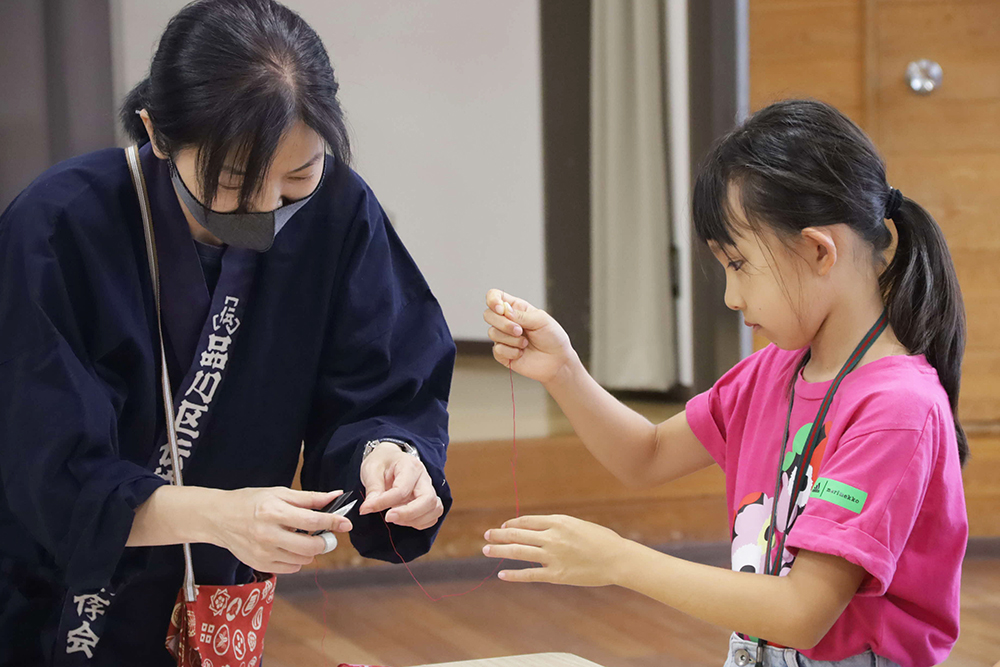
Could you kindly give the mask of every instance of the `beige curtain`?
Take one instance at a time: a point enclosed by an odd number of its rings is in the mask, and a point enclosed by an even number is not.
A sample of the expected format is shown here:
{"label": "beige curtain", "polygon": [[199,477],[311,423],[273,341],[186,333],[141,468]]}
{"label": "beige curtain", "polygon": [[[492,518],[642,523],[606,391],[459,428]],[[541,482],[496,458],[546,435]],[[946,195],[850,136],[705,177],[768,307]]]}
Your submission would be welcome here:
{"label": "beige curtain", "polygon": [[0,0],[0,211],[43,170],[55,163],[75,155],[116,145],[114,135],[116,100],[112,99],[109,13],[108,0]]}
{"label": "beige curtain", "polygon": [[675,302],[672,285],[670,211],[668,192],[667,109],[665,28],[666,0],[594,0],[592,18],[591,105],[592,295],[592,374],[603,385],[612,389],[666,391],[677,383]]}

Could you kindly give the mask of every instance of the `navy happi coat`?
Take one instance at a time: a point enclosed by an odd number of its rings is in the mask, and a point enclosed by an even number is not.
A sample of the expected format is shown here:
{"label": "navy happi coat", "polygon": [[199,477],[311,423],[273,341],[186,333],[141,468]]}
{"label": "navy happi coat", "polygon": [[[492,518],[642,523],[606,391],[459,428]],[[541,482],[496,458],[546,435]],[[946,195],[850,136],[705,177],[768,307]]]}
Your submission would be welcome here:
{"label": "navy happi coat", "polygon": [[[138,201],[122,149],[108,149],[66,161],[44,173],[11,204],[0,219],[0,664],[59,664],[87,658],[92,665],[169,665],[171,660],[163,645],[171,610],[183,578],[181,547],[125,548],[135,508],[167,480],[156,474],[165,434],[159,375],[159,339]],[[447,405],[455,347],[436,300],[363,179],[329,155],[319,190],[282,230],[267,253],[227,248],[218,287],[210,295],[195,247],[170,181],[168,167],[145,146],[140,153],[151,201],[160,267],[164,337],[173,389],[183,394],[195,371],[226,367],[222,381],[189,396],[210,396],[211,409],[197,425],[197,443],[183,467],[185,484],[229,489],[291,485],[304,441],[303,487],[310,490],[357,489],[363,443],[383,436],[408,441],[417,448],[448,511],[452,498],[443,474],[447,441]],[[192,546],[198,584],[246,583],[251,571],[226,550],[202,544]],[[353,516],[352,543],[366,557],[397,561],[380,516]],[[407,561],[428,551],[441,523],[425,532],[393,526],[396,546]],[[202,342],[213,318],[223,329],[238,329],[238,335],[200,368]],[[89,616],[101,630],[96,644],[79,633]],[[225,300],[229,286],[242,280],[241,297]]]}

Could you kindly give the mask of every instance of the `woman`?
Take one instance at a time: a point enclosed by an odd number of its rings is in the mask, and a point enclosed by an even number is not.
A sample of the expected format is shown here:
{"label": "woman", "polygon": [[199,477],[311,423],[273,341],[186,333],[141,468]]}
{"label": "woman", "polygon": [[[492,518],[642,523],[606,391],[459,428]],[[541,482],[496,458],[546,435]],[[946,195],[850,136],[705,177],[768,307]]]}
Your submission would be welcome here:
{"label": "woman", "polygon": [[[146,78],[124,100],[121,119],[137,144],[152,208],[168,374],[174,389],[185,487],[170,486],[173,475],[159,385],[160,343],[138,200],[122,149],[109,149],[69,160],[44,173],[15,200],[0,219],[0,632],[0,664],[171,664],[163,642],[183,573],[182,543],[191,543],[198,584],[247,583],[253,572],[294,573],[327,548],[323,538],[296,531],[349,530],[355,547],[367,557],[398,561],[380,511],[392,526],[395,549],[407,560],[427,552],[452,499],[444,477],[448,396],[455,349],[438,305],[365,182],[347,167],[349,149],[333,71],[319,37],[299,16],[272,0],[202,0],[187,6],[167,25]],[[354,521],[318,512],[340,491],[356,489],[365,499]],[[304,441],[303,491],[289,490]]]}

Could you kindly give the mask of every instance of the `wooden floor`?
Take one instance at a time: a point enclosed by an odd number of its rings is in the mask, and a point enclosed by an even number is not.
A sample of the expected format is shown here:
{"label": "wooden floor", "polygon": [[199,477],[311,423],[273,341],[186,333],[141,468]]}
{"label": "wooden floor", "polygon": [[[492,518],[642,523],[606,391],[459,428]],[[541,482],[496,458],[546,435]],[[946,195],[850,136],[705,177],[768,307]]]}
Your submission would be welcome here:
{"label": "wooden floor", "polygon": [[[344,663],[402,666],[551,651],[573,653],[607,667],[651,667],[720,666],[724,663],[729,632],[688,617],[634,593],[616,588],[582,589],[541,585],[518,586],[492,579],[472,594],[432,602],[396,568],[353,568],[373,564],[351,556],[347,542],[322,562],[326,602],[308,573],[281,578],[264,654],[267,667],[335,666]],[[569,447],[570,424],[537,383],[514,377],[518,422],[518,482],[521,504],[537,512],[563,511],[606,525],[631,539],[650,539],[684,543],[723,540],[726,536],[723,486],[687,478],[671,484],[675,497],[635,498],[602,477],[579,447]],[[449,472],[456,497],[460,497],[432,552],[416,565],[434,596],[469,590],[478,580],[455,580],[453,565],[477,553],[483,531],[512,515],[509,475],[511,414],[509,373],[491,360],[466,357],[458,362],[450,407],[452,443]],[[966,561],[963,584],[963,634],[946,665],[950,667],[991,667],[1000,660],[1000,561],[994,547]],[[1000,534],[997,506],[1000,492],[1000,436],[973,438],[974,463],[964,472],[974,534],[991,538]],[[629,405],[656,422],[670,416],[679,406],[652,402],[634,402]],[[600,502],[592,506],[573,502],[576,494]],[[729,553],[724,545],[712,564],[725,563]],[[705,562],[713,559],[702,554],[674,554]],[[482,557],[480,580],[494,564]],[[554,485],[562,491],[558,498],[545,496]],[[704,535],[691,527],[692,521],[706,530]],[[668,509],[655,503],[681,503]],[[683,518],[684,526],[669,523]]]}
{"label": "wooden floor", "polygon": [[[570,652],[608,667],[719,666],[724,662],[729,632],[691,618],[634,593],[618,588],[585,589],[544,585],[513,585],[492,579],[472,594],[431,603],[412,582],[403,584],[354,586],[327,586],[326,601],[315,586],[304,586],[300,574],[296,591],[277,596],[268,632],[264,663],[270,667],[334,666],[343,662],[400,666],[550,651]],[[1000,558],[967,559],[963,575],[962,635],[946,666],[950,667],[990,667],[1000,660]],[[468,590],[476,581],[431,582],[427,587],[434,596]],[[483,559],[484,577],[492,565]]]}

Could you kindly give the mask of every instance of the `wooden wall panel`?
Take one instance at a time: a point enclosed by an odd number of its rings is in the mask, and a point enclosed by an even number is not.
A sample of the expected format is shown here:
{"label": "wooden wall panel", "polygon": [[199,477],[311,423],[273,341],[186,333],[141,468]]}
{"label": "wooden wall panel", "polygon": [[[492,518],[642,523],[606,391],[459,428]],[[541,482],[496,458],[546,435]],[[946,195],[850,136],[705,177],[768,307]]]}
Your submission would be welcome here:
{"label": "wooden wall panel", "polygon": [[[963,371],[961,415],[968,423],[1000,421],[1000,396],[995,388],[1000,372],[1000,316],[996,307],[1000,286],[1000,237],[997,233],[996,213],[1000,194],[1000,86],[1000,3],[990,0],[960,2],[883,0],[874,3],[874,23],[877,38],[870,41],[876,79],[874,85],[875,137],[887,159],[890,182],[924,206],[940,224],[948,240],[965,299],[968,324],[968,345]],[[944,72],[942,85],[930,95],[918,96],[908,89],[904,76],[908,62],[925,57],[940,63]]]}
{"label": "wooden wall panel", "polygon": [[[651,545],[700,542],[728,542],[729,532],[723,473],[716,465],[656,489],[630,489],[617,482],[589,455],[577,437],[569,436],[518,443],[518,486],[522,514],[566,513],[607,526],[625,537]],[[447,471],[457,501],[431,552],[421,560],[436,561],[474,558],[481,554],[483,532],[515,516],[509,464],[511,453],[509,441],[462,443],[451,446]],[[972,435],[971,440],[972,459],[964,472],[971,535],[975,537],[1000,536],[1000,457],[1000,434]],[[319,558],[321,566],[328,569],[380,566],[384,563],[362,559],[345,539],[334,553]]]}
{"label": "wooden wall panel", "polygon": [[[891,182],[913,195],[935,218],[942,228],[953,253],[963,250],[981,250],[1000,251],[1000,226],[997,219],[1000,203],[1000,153],[983,153],[938,152],[901,155],[891,154],[889,166]],[[1000,120],[998,120],[995,132],[1000,133]]]}
{"label": "wooden wall panel", "polygon": [[970,438],[971,458],[963,473],[970,526],[970,537],[995,537],[1000,535],[1000,472],[1000,435],[980,435],[973,434]]}
{"label": "wooden wall panel", "polygon": [[864,103],[864,6],[861,0],[798,1],[752,0],[750,4],[750,110],[757,110],[776,100],[794,97],[813,97],[832,103],[858,122],[863,121]]}

